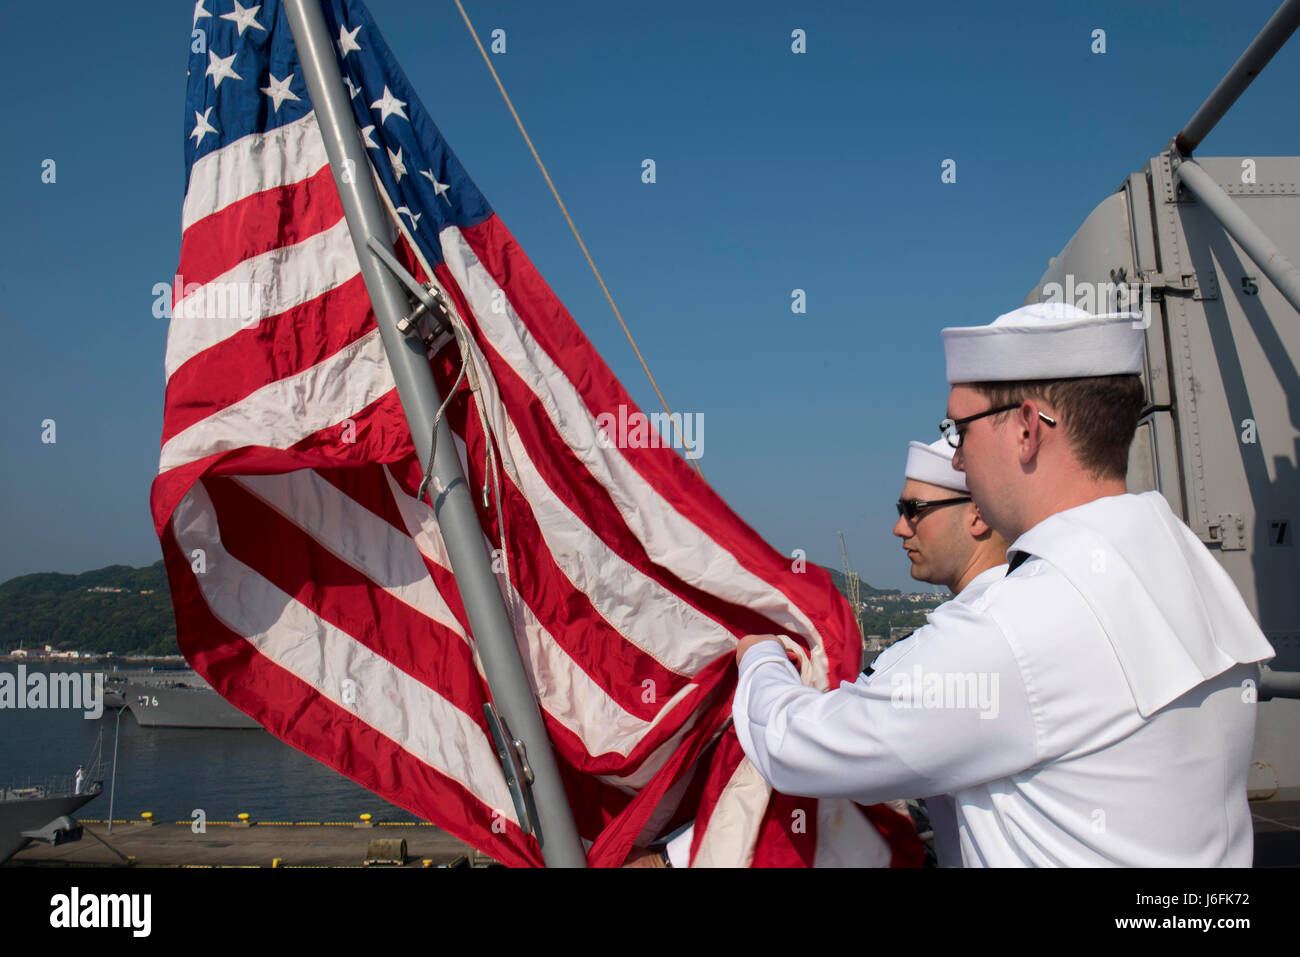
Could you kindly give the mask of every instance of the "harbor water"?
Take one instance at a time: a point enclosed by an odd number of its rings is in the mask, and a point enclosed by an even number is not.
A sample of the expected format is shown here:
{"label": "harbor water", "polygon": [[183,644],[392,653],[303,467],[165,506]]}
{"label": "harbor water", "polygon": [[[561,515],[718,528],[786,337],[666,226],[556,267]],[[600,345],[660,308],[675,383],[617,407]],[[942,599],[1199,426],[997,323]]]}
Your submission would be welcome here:
{"label": "harbor water", "polygon": [[[19,786],[72,776],[79,764],[89,767],[103,730],[103,794],[85,806],[77,816],[87,819],[107,819],[116,727],[119,735],[113,818],[134,819],[147,810],[159,821],[192,821],[194,810],[201,810],[208,821],[233,820],[241,811],[260,821],[356,821],[361,813],[370,813],[375,821],[419,821],[415,815],[389,803],[261,729],[140,728],[129,710],[105,709],[100,719],[87,719],[79,708],[16,708],[11,703],[0,708],[0,786]],[[106,671],[104,664],[78,666],[72,663],[26,663],[26,674]],[[0,663],[0,673],[19,674],[16,662]]]}

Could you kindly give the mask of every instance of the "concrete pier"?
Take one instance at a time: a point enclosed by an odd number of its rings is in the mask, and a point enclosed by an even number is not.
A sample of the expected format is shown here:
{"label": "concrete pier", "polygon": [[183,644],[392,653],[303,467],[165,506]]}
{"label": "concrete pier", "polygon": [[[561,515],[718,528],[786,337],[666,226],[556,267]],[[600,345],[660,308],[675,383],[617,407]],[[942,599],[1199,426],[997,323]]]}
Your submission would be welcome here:
{"label": "concrete pier", "polygon": [[205,833],[193,833],[191,822],[142,823],[114,820],[111,836],[105,822],[81,819],[85,832],[81,839],[61,846],[31,845],[13,857],[5,867],[122,867],[122,859],[96,837],[132,860],[131,867],[362,867],[370,841],[381,839],[406,839],[407,850],[406,868],[435,867],[485,866],[495,862],[433,825],[377,823],[368,827],[346,822],[241,823],[235,822],[207,822]]}
{"label": "concrete pier", "polygon": [[[3,867],[127,867],[96,835],[132,860],[130,867],[363,867],[369,843],[377,839],[405,839],[408,847],[405,868],[440,867],[483,867],[496,862],[433,825],[378,822],[366,827],[359,822],[207,822],[205,833],[194,834],[189,821],[148,824],[115,819],[113,834],[107,833],[107,822],[81,818],[85,833],[81,840],[57,847],[32,845],[17,854]],[[1255,835],[1255,867],[1294,867],[1300,865],[1300,801],[1251,802]]]}

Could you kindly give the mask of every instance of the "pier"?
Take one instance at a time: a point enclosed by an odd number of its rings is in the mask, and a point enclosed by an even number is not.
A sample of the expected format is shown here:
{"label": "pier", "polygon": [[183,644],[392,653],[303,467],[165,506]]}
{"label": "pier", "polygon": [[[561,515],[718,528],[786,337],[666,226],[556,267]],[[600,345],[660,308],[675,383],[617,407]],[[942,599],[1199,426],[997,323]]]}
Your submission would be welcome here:
{"label": "pier", "polygon": [[207,822],[204,832],[195,833],[191,821],[150,823],[115,819],[109,835],[107,821],[81,820],[85,832],[80,840],[57,846],[32,844],[13,857],[5,867],[188,867],[225,868],[364,867],[372,841],[384,841],[388,850],[404,839],[406,848],[404,864],[374,864],[378,867],[436,868],[489,866],[497,862],[433,825],[425,823],[284,822]]}

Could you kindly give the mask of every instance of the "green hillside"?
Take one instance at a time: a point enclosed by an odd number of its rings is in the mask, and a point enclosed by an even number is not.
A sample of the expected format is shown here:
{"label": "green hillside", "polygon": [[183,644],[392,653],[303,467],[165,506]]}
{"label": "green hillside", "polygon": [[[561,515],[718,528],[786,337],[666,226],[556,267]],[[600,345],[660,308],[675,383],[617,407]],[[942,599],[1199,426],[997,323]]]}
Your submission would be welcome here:
{"label": "green hillside", "polygon": [[[47,643],[56,649],[131,654],[177,654],[174,618],[162,560],[142,569],[118,564],[80,574],[38,573],[16,577],[0,584],[0,651],[11,651],[17,648],[42,649]],[[91,588],[122,588],[121,592],[95,592]]]}
{"label": "green hillside", "polygon": [[[143,568],[115,565],[75,575],[46,572],[21,576],[0,583],[0,653],[18,648],[39,649],[48,644],[57,650],[79,650],[120,655],[177,654],[174,617],[162,561]],[[864,612],[864,628],[877,632],[901,621],[912,622],[917,616],[891,606],[887,613]],[[862,583],[861,598],[898,599],[896,589],[877,589]],[[847,597],[845,578],[839,570],[827,568],[834,584]],[[121,588],[121,592],[89,591],[95,588]]]}
{"label": "green hillside", "polygon": [[[865,582],[860,583],[860,597],[864,600],[869,597],[886,596],[898,596],[901,592],[897,589],[882,589],[874,588]],[[824,566],[829,573],[836,588],[848,598],[847,586],[844,574],[836,569]]]}

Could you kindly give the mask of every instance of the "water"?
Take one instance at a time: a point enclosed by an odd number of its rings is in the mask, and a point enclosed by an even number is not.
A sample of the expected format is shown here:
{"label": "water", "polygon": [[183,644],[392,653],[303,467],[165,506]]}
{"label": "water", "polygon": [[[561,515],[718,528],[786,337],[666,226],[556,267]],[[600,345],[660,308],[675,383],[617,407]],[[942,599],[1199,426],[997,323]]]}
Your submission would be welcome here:
{"label": "water", "polygon": [[[115,725],[119,731],[114,819],[131,819],[149,810],[157,821],[191,821],[194,809],[202,809],[209,821],[233,820],[242,811],[261,821],[355,821],[361,813],[371,813],[375,821],[415,821],[415,815],[391,804],[263,730],[140,728],[129,711],[104,710],[104,717],[89,721],[80,710],[0,708],[0,787],[70,777],[80,763],[89,767],[102,728],[104,793],[87,804],[78,815],[88,819],[108,818]],[[27,674],[104,670],[104,666],[59,665],[26,664]],[[0,672],[17,676],[16,663],[1,663]]]}

